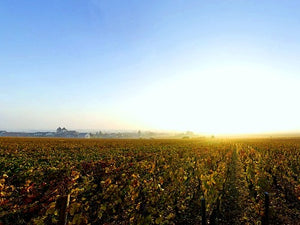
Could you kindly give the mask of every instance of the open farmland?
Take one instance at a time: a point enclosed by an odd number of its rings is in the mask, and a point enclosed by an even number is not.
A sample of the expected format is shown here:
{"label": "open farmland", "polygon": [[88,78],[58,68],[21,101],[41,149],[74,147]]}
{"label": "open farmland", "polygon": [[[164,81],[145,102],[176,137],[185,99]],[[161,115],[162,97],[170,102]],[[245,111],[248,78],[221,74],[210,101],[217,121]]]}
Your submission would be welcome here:
{"label": "open farmland", "polygon": [[[63,220],[67,216],[66,224],[203,224],[203,207],[201,199],[205,199],[205,212],[207,223],[214,224],[258,224],[262,223],[277,224],[300,224],[300,139],[234,139],[148,140],[102,140],[11,138],[0,138],[0,224],[55,224],[62,223],[62,208],[69,195],[69,203],[63,216]],[[267,215],[265,208],[265,192],[269,192],[270,204]]]}

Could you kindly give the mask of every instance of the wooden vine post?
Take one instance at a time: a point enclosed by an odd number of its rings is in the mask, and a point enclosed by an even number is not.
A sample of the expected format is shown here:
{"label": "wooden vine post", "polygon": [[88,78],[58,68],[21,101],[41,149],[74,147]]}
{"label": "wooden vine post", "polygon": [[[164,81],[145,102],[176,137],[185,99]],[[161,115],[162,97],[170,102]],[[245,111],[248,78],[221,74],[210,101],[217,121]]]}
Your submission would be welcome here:
{"label": "wooden vine post", "polygon": [[269,198],[269,193],[267,192],[263,193],[265,194],[265,199],[264,210],[264,214],[262,220],[262,224],[265,225],[269,225],[269,203],[270,205]]}
{"label": "wooden vine post", "polygon": [[57,199],[56,208],[58,211],[58,225],[66,225],[67,223],[67,210],[69,206],[70,196],[70,194],[66,195],[68,196],[61,196]]}
{"label": "wooden vine post", "polygon": [[202,218],[202,225],[206,225],[206,211],[205,200],[203,197],[201,200],[201,210],[202,214],[201,212],[202,216],[201,214]]}

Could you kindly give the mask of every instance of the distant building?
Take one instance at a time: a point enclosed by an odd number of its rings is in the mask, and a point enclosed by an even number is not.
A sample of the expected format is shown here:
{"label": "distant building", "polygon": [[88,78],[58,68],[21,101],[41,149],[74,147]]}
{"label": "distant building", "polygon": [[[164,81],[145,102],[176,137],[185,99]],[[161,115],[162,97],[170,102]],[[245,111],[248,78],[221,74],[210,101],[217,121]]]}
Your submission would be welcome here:
{"label": "distant building", "polygon": [[64,132],[63,130],[63,137],[78,137],[79,133],[76,131],[67,131],[66,128]]}
{"label": "distant building", "polygon": [[91,137],[90,133],[79,133],[78,138],[91,138]]}

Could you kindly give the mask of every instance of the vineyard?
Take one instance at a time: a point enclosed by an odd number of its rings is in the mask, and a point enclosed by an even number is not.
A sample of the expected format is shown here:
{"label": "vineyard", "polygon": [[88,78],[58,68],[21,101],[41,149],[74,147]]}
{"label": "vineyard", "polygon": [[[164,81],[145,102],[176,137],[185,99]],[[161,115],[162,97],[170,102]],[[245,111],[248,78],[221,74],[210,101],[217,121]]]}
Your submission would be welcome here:
{"label": "vineyard", "polygon": [[[300,224],[300,139],[216,139],[156,140],[97,140],[29,138],[0,138],[0,224],[140,224],[284,224]],[[269,193],[269,205],[266,216],[265,192]],[[205,209],[202,203],[205,199]]]}

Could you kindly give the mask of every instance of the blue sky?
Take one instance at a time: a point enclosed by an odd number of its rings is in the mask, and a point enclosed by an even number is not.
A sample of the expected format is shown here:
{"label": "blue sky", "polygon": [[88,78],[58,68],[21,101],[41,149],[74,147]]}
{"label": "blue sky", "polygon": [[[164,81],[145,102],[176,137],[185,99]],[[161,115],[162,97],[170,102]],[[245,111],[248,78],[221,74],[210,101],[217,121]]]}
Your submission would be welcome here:
{"label": "blue sky", "polygon": [[0,2],[0,129],[13,130],[54,129],[59,126],[65,126],[71,129],[141,129],[194,130],[198,132],[225,133],[256,132],[290,130],[297,130],[300,126],[298,99],[300,79],[299,69],[300,51],[300,1],[192,1],[174,0],[154,1],[79,0],[23,1],[5,0]]}

